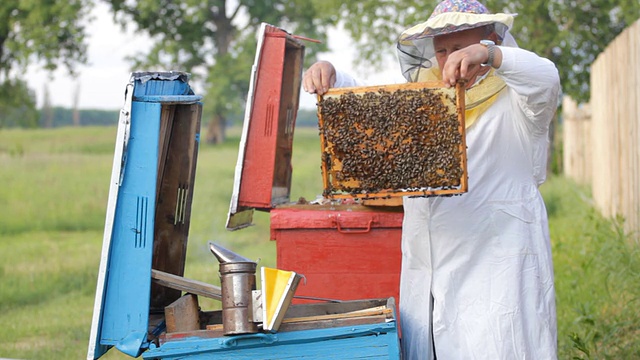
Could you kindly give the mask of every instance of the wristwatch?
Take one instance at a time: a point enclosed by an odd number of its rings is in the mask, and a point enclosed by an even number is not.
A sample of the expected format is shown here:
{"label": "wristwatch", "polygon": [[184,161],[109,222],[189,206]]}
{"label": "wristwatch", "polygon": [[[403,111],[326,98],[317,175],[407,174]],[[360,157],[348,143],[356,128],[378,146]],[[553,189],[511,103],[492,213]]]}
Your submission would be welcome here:
{"label": "wristwatch", "polygon": [[481,64],[481,66],[493,66],[495,49],[495,43],[491,40],[484,39],[480,41],[480,44],[486,47],[488,51],[488,57],[486,62]]}

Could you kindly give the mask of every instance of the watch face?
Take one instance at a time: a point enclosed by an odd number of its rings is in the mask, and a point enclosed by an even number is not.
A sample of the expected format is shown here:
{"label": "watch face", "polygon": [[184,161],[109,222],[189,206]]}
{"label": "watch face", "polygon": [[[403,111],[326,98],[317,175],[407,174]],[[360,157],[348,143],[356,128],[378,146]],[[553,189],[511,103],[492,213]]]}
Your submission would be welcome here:
{"label": "watch face", "polygon": [[481,44],[485,46],[494,45],[496,44],[491,40],[484,39],[480,41],[480,45]]}

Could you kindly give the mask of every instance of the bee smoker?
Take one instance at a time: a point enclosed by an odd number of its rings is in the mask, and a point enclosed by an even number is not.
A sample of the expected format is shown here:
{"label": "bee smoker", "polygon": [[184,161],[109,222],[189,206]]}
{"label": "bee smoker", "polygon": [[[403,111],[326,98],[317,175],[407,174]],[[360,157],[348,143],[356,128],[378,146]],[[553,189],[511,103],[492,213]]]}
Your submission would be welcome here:
{"label": "bee smoker", "polygon": [[209,242],[209,248],[219,261],[219,271],[221,280],[223,335],[233,335],[255,333],[259,332],[258,325],[253,318],[253,310],[252,291],[256,290],[256,271],[257,263],[232,252],[219,245]]}

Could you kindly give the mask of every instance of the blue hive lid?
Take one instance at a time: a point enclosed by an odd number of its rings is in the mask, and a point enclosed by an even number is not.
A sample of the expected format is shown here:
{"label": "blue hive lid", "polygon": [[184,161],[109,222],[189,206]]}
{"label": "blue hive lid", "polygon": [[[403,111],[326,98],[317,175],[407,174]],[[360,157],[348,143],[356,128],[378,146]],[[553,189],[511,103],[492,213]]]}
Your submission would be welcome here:
{"label": "blue hive lid", "polygon": [[114,157],[106,215],[103,244],[97,282],[95,302],[87,359],[97,359],[113,347],[128,355],[136,357],[149,347],[148,332],[161,331],[162,323],[155,330],[150,328],[151,271],[152,267],[159,144],[160,116],[163,104],[192,104],[200,101],[202,97],[194,95],[188,83],[188,74],[173,72],[156,73],[142,72],[133,74],[125,92],[125,103],[119,117]]}

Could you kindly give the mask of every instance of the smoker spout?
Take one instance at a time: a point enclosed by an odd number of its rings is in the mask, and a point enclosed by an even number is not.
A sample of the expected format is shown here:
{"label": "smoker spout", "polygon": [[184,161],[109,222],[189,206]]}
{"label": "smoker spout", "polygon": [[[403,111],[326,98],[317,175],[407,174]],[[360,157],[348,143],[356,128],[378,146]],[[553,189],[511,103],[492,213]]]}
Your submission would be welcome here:
{"label": "smoker spout", "polygon": [[240,263],[253,263],[255,262],[235,253],[219,245],[209,241],[209,246],[210,250],[216,257],[221,264],[234,263],[242,262]]}

